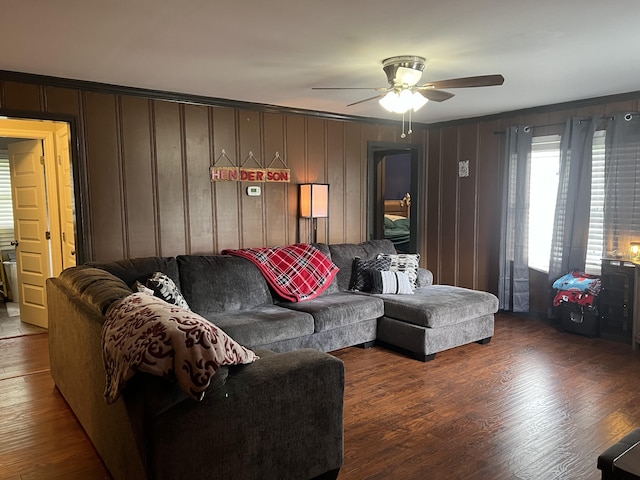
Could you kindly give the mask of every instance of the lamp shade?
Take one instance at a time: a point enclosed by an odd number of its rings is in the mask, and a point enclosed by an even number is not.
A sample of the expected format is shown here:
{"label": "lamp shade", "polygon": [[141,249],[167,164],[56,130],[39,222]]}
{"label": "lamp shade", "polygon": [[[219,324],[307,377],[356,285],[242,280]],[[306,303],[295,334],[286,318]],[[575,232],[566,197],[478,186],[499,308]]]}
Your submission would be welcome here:
{"label": "lamp shade", "polygon": [[300,199],[299,197],[300,217],[305,218],[321,218],[328,217],[329,201],[329,184],[318,184],[312,183],[310,184],[300,184],[299,189]]}

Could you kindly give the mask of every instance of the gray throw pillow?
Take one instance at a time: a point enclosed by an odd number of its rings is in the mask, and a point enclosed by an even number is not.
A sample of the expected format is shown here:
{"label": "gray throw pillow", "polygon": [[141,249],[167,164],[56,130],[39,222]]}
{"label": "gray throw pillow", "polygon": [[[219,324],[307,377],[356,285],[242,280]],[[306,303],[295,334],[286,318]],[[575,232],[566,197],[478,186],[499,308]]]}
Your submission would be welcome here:
{"label": "gray throw pillow", "polygon": [[391,259],[384,256],[379,256],[369,260],[364,260],[359,257],[353,258],[352,275],[349,289],[354,291],[367,292],[371,292],[371,276],[368,272],[368,270],[389,270],[391,263]]}

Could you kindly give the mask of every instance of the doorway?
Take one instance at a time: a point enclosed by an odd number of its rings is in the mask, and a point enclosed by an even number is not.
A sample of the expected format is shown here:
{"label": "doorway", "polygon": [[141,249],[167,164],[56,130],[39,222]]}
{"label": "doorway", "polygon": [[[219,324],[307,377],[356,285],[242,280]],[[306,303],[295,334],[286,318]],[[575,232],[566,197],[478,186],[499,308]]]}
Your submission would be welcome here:
{"label": "doorway", "polygon": [[419,253],[422,214],[421,209],[423,194],[420,181],[423,173],[422,146],[413,144],[401,144],[382,142],[368,142],[368,207],[367,230],[369,239],[390,239],[399,253]]}
{"label": "doorway", "polygon": [[11,248],[0,248],[0,254],[9,257],[4,267],[4,285],[8,284],[13,303],[18,305],[21,322],[47,328],[47,320],[45,283],[47,278],[58,275],[62,269],[75,265],[75,249],[76,229],[72,171],[70,153],[70,125],[64,121],[0,119],[0,148],[9,160],[13,224]]}

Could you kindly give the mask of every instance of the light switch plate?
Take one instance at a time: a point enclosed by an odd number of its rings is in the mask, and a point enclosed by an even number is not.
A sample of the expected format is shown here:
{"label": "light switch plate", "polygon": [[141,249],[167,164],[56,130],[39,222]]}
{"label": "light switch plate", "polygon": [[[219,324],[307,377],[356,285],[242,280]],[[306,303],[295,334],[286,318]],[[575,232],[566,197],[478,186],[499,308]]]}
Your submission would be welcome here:
{"label": "light switch plate", "polygon": [[469,175],[469,160],[465,160],[463,161],[459,161],[459,177],[468,177]]}
{"label": "light switch plate", "polygon": [[250,196],[260,196],[261,194],[261,187],[259,186],[251,186],[247,187],[247,195]]}

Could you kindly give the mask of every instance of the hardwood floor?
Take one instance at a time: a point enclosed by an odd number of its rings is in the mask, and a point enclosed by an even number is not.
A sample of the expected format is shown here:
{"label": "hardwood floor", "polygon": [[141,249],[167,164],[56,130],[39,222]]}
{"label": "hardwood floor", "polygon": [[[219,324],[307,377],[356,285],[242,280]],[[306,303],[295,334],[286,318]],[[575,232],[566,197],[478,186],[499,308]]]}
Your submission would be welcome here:
{"label": "hardwood floor", "polygon": [[36,326],[21,322],[19,306],[17,303],[11,302],[6,303],[0,300],[0,339],[37,334],[46,333],[46,329],[41,328]]}
{"label": "hardwood floor", "polygon": [[[505,480],[595,480],[601,477],[595,466],[598,453],[640,424],[640,353],[620,343],[559,332],[544,322],[501,314],[497,316],[495,337],[489,345],[471,344],[437,354],[435,361],[422,363],[377,346],[371,349],[349,348],[333,353],[345,362],[347,378],[345,393],[345,461],[338,480],[385,479],[419,480],[478,479]],[[109,479],[106,470],[49,376],[46,335],[37,335],[0,341],[0,479]]]}

